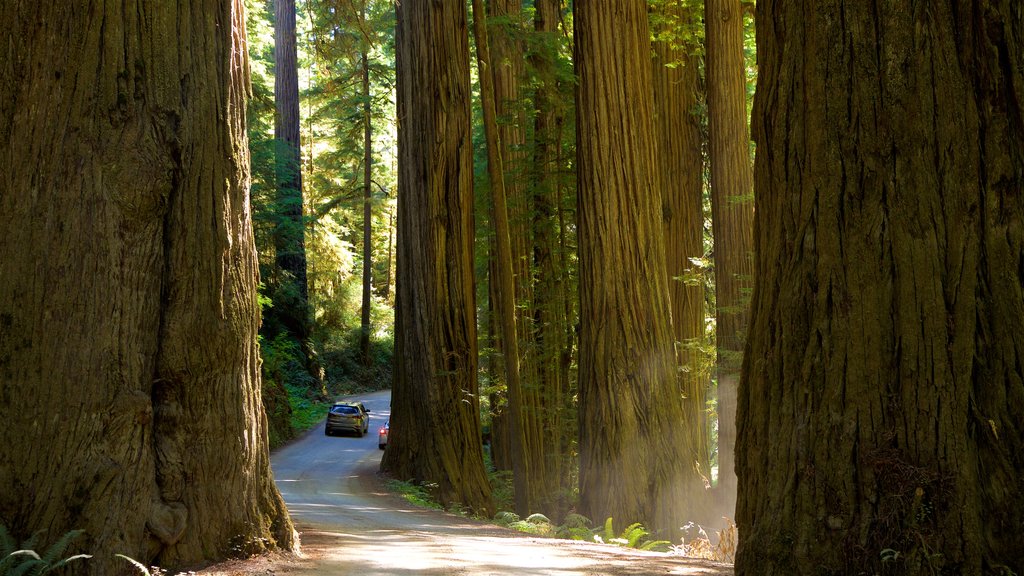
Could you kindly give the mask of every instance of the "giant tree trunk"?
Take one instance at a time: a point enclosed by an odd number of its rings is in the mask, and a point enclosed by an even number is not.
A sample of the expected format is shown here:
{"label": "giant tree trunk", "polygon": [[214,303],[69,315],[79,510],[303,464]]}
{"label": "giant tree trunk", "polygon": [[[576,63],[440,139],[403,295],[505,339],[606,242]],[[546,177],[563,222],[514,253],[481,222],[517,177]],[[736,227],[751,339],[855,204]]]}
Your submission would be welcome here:
{"label": "giant tree trunk", "polygon": [[1019,337],[1024,321],[1024,210],[1019,200],[1024,181],[1024,131],[1019,112],[1024,106],[1024,23],[1016,1],[931,2],[917,10],[904,3],[829,2],[808,13],[801,1],[759,1],[758,46],[760,73],[755,109],[757,150],[757,282],[740,398],[738,469],[740,476],[738,574],[898,573],[903,574],[1007,574],[1024,572],[1024,341]]}
{"label": "giant tree trunk", "polygon": [[682,416],[673,351],[661,211],[660,176],[655,158],[656,144],[646,3],[642,0],[610,0],[606,2],[579,2],[574,5],[578,86],[578,171],[580,334],[579,388],[580,509],[583,514],[599,521],[610,516],[620,523],[641,522],[672,538],[681,522],[680,497],[685,459],[677,437]]}
{"label": "giant tree trunk", "polygon": [[405,0],[398,5],[396,35],[399,133],[398,250],[394,377],[390,442],[380,468],[398,478],[436,484],[436,495],[443,503],[458,503],[481,512],[493,511],[489,486],[483,464],[477,381],[477,352],[473,274],[473,201],[468,31],[465,5],[455,2],[438,3],[431,0]]}
{"label": "giant tree trunk", "polygon": [[663,38],[653,42],[655,56],[653,74],[659,148],[658,158],[662,184],[662,212],[665,224],[665,239],[672,317],[672,331],[680,373],[680,387],[683,412],[681,441],[685,462],[684,515],[687,520],[708,521],[706,485],[711,477],[707,420],[707,401],[708,375],[701,367],[700,344],[704,342],[705,320],[705,293],[703,284],[692,280],[695,273],[692,260],[703,257],[703,154],[699,120],[694,113],[698,100],[698,61],[680,45],[675,35],[685,20],[693,17],[692,12],[683,7],[681,0],[673,0],[660,5],[659,12],[663,24],[657,31]]}
{"label": "giant tree trunk", "polygon": [[79,547],[95,556],[75,572],[108,575],[134,572],[115,552],[167,567],[192,565],[231,554],[293,544],[293,530],[269,469],[266,421],[261,405],[257,343],[257,270],[248,202],[249,171],[245,115],[248,75],[242,2],[202,2],[165,6],[154,2],[125,7],[84,2],[4,4],[0,19],[10,49],[0,74],[0,276],[0,519],[19,541],[39,529],[50,543],[70,529],[84,528],[88,535]]}
{"label": "giant tree trunk", "polygon": [[731,503],[735,495],[736,484],[734,451],[736,428],[736,394],[748,316],[749,294],[753,279],[753,191],[746,106],[745,69],[743,50],[743,24],[740,0],[705,0],[707,94],[709,117],[709,142],[716,297],[716,332],[718,355],[718,475],[721,500]]}

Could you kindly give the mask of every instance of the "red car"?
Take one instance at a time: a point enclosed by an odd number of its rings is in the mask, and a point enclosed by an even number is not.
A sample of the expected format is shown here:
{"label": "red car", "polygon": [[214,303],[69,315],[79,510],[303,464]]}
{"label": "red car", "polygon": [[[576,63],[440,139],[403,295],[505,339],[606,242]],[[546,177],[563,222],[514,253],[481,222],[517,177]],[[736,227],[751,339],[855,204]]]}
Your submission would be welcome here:
{"label": "red car", "polygon": [[380,450],[384,450],[387,446],[389,431],[389,419],[382,428],[379,429],[379,440],[378,445]]}

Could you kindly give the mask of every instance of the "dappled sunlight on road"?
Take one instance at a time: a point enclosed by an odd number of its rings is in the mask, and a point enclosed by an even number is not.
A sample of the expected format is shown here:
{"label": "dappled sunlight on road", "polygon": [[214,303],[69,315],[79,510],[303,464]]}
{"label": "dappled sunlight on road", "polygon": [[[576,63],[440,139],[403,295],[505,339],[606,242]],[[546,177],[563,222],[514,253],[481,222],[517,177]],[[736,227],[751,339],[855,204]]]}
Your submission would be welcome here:
{"label": "dappled sunlight on road", "polygon": [[[301,556],[274,556],[226,564],[196,573],[203,576],[310,576],[319,575],[400,576],[496,575],[509,576],[635,576],[653,574],[724,576],[732,574],[731,566],[589,543],[531,537],[486,523],[435,510],[422,509],[384,491],[376,475],[380,460],[375,433],[361,438],[325,437],[321,430],[314,430],[272,455],[272,464],[279,489],[300,534],[302,550]],[[383,394],[364,396],[371,410],[371,431],[383,424],[388,400]]]}

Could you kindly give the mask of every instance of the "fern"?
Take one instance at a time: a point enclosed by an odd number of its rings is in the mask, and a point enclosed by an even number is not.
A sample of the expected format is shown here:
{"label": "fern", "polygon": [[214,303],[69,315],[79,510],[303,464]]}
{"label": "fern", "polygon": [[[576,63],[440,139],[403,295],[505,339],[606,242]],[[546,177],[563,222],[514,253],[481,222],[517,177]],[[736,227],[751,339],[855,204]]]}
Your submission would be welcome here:
{"label": "fern", "polygon": [[145,576],[153,576],[150,571],[145,565],[130,557],[125,555],[119,554],[115,554],[115,556],[123,559],[129,562]]}
{"label": "fern", "polygon": [[66,533],[47,549],[42,556],[33,550],[44,532],[38,531],[22,544],[20,550],[13,550],[16,542],[4,525],[0,525],[0,551],[4,555],[0,560],[0,576],[41,576],[66,566],[72,561],[91,558],[91,555],[81,554],[60,558],[72,542],[84,534],[84,530],[72,530]]}

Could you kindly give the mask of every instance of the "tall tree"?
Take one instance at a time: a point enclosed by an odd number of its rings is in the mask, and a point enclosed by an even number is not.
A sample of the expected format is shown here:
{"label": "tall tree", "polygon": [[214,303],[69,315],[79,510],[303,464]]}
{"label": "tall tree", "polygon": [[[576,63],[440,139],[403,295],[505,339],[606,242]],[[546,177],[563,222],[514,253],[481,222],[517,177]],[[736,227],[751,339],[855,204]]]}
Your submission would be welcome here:
{"label": "tall tree", "polygon": [[[362,110],[363,136],[363,255],[360,344],[360,357],[365,366],[371,365],[370,346],[370,322],[372,278],[372,172],[373,165],[372,128],[372,101],[368,52],[370,47],[368,38],[364,35],[360,52]],[[360,12],[360,22],[362,29],[367,28],[365,0]]]}
{"label": "tall tree", "polygon": [[275,70],[274,76],[276,161],[278,221],[274,235],[277,273],[277,284],[272,296],[275,305],[269,311],[272,330],[285,330],[301,344],[307,369],[315,379],[320,380],[318,363],[310,339],[311,318],[308,305],[307,268],[304,233],[300,122],[296,33],[296,11],[295,0],[275,0],[274,40]]}
{"label": "tall tree", "polygon": [[707,520],[702,510],[707,502],[704,485],[711,478],[706,406],[708,378],[701,366],[700,344],[704,341],[705,323],[705,291],[702,283],[692,280],[696,274],[693,262],[703,256],[703,157],[700,121],[695,112],[698,103],[699,85],[698,58],[686,49],[694,41],[686,39],[686,27],[695,17],[681,0],[666,0],[656,5],[651,15],[655,25],[653,73],[659,151],[657,159],[661,174],[666,253],[672,314],[672,332],[680,368],[680,393],[683,406],[682,435],[686,477],[684,509],[687,519]]}
{"label": "tall tree", "polygon": [[406,0],[397,5],[397,107],[399,119],[398,245],[395,345],[396,362],[393,389],[392,438],[382,459],[381,469],[395,477],[437,484],[436,496],[444,503],[458,503],[480,511],[492,510],[491,493],[484,468],[477,389],[477,355],[473,269],[473,198],[468,30],[466,8],[463,3]]}
{"label": "tall tree", "polygon": [[657,164],[647,9],[645,0],[574,3],[578,114],[577,122],[580,318],[579,403],[580,433],[580,510],[591,518],[613,517],[622,522],[640,521],[673,537],[681,518],[679,493],[685,460],[678,437],[681,412],[674,359],[661,213],[660,176]]}
{"label": "tall tree", "polygon": [[181,6],[150,3],[97,6],[89,2],[40,4],[6,3],[0,11],[9,57],[0,69],[0,266],[0,487],[0,520],[19,540],[40,529],[50,542],[74,527],[87,530],[81,546],[95,556],[78,568],[90,574],[118,574],[132,571],[114,552],[172,568],[212,560],[241,543],[247,553],[293,543],[293,530],[270,473],[265,418],[261,407],[256,333],[259,320],[256,263],[248,202],[249,180],[245,114],[248,75],[242,2],[203,0]]}
{"label": "tall tree", "polygon": [[705,0],[706,56],[710,176],[714,249],[714,269],[716,293],[716,335],[718,354],[718,457],[720,494],[725,501],[734,498],[736,486],[734,446],[736,431],[736,398],[743,347],[749,316],[749,297],[753,279],[753,182],[747,114],[743,41],[743,17],[740,0]]}
{"label": "tall tree", "polygon": [[537,509],[559,518],[569,504],[565,500],[569,467],[566,461],[566,416],[569,393],[569,366],[565,351],[568,346],[567,334],[571,331],[565,308],[569,299],[564,255],[559,245],[561,228],[558,216],[561,205],[559,179],[562,130],[565,113],[560,96],[557,69],[561,0],[534,0],[534,31],[538,48],[530,53],[530,62],[536,75],[533,97],[534,111],[532,141],[533,154],[529,172],[532,212],[532,282],[534,286],[532,297],[532,354],[536,367],[536,380],[540,398],[539,409],[543,424],[541,437],[537,439],[544,466],[533,467],[537,498]]}
{"label": "tall tree", "polygon": [[1019,195],[1024,186],[1024,131],[1019,112],[1024,104],[1024,23],[1018,3],[1010,0],[928,4],[829,2],[808,13],[802,1],[768,0],[758,3],[759,81],[755,100],[757,273],[739,406],[738,471],[740,475],[738,574],[898,573],[903,574],[1015,574],[1024,572],[1024,381],[1022,327],[1024,323],[1024,214]]}
{"label": "tall tree", "polygon": [[496,254],[493,269],[496,321],[499,326],[504,357],[503,362],[509,412],[508,422],[510,430],[515,509],[520,516],[527,516],[531,511],[531,472],[527,458],[529,452],[523,410],[524,402],[520,374],[519,341],[516,324],[515,281],[513,275],[513,262],[510,225],[506,199],[502,148],[496,116],[495,89],[483,4],[483,0],[472,0],[474,35],[481,88],[480,89],[486,140],[488,173],[491,192]]}

